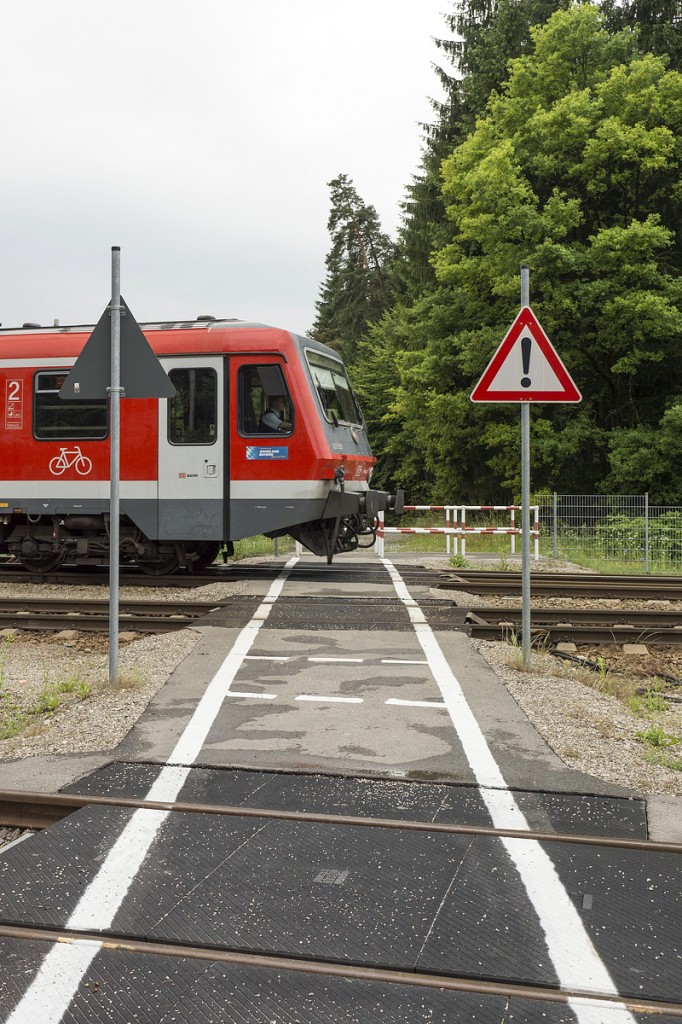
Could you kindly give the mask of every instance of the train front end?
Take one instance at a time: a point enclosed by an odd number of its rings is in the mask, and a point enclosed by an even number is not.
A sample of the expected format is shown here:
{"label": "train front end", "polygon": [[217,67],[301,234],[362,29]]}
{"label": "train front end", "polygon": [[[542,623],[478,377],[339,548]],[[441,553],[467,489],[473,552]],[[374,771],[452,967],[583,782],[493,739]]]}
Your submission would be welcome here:
{"label": "train front end", "polygon": [[[365,423],[340,356],[332,349],[316,341],[288,333],[281,346],[282,360],[274,359],[271,364],[241,368],[234,378],[238,410],[254,410],[251,429],[244,413],[240,413],[240,431],[233,444],[230,513],[233,539],[259,532],[270,538],[291,536],[316,556],[327,557],[374,545],[379,512],[402,512],[403,493],[391,494],[370,486],[375,464]],[[274,397],[275,415],[267,409],[269,399]],[[269,422],[272,432],[264,438],[262,431]]]}
{"label": "train front end", "polygon": [[371,480],[376,460],[371,451],[365,422],[342,361],[335,351],[310,339],[293,336],[308,387],[308,431],[315,444],[316,463],[320,476],[322,506],[314,517],[286,531],[310,551],[331,561],[334,555],[374,545],[379,513],[389,511],[401,515],[404,501],[403,491],[398,490],[395,494],[371,488]]}

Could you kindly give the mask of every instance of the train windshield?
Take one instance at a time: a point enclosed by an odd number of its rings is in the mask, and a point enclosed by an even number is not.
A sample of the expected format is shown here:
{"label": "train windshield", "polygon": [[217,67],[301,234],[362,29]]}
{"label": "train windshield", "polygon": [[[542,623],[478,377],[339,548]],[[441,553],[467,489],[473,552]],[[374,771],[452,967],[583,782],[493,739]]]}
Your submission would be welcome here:
{"label": "train windshield", "polygon": [[362,425],[362,416],[343,365],[340,361],[309,348],[306,353],[312,376],[325,416],[328,421],[336,424],[340,422]]}

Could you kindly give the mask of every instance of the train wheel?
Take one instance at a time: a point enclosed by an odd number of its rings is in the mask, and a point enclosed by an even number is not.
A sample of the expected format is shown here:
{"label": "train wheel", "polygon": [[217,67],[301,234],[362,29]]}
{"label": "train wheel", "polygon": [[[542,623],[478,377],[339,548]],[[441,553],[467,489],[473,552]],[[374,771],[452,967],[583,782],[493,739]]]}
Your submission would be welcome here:
{"label": "train wheel", "polygon": [[64,550],[59,552],[50,552],[42,556],[28,557],[21,557],[19,560],[21,565],[28,571],[35,574],[48,573],[54,571],[61,564],[65,556]]}
{"label": "train wheel", "polygon": [[162,576],[174,573],[179,567],[179,559],[174,555],[163,560],[149,561],[138,561],[137,564],[145,574],[155,576]]}
{"label": "train wheel", "polygon": [[188,544],[186,550],[186,557],[192,568],[196,570],[201,570],[206,568],[214,562],[220,550],[221,546],[220,542],[198,542],[193,545]]}

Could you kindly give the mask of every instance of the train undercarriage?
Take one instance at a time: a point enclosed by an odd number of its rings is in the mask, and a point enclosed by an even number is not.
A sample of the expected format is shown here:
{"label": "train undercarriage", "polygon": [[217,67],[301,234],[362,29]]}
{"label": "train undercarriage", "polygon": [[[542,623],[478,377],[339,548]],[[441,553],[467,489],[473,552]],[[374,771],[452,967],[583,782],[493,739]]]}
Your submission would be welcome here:
{"label": "train undercarriage", "polygon": [[[4,527],[4,538],[0,549],[5,553],[16,558],[29,572],[40,574],[54,572],[65,562],[81,565],[97,565],[109,562],[109,517],[104,515],[27,516]],[[148,539],[138,527],[126,517],[122,517],[120,527],[120,564],[137,565],[147,575],[168,575],[182,568],[192,571],[204,569],[214,561],[223,545],[221,541],[172,540],[162,541]]]}
{"label": "train undercarriage", "polygon": [[[110,549],[109,518],[108,514],[35,515],[7,516],[0,523],[0,553],[13,557],[30,572],[40,574],[55,572],[65,563],[89,566],[108,563]],[[180,571],[199,571],[212,564],[221,550],[233,554],[233,543],[228,540],[154,540],[147,537],[133,521],[123,515],[120,523],[119,538],[120,564],[136,566],[148,575],[161,576]],[[265,533],[269,537],[291,536],[314,554],[323,557],[330,563],[334,555],[374,545],[376,535],[376,510],[370,498],[360,512],[356,499],[351,513],[344,502],[329,505],[321,519]]]}

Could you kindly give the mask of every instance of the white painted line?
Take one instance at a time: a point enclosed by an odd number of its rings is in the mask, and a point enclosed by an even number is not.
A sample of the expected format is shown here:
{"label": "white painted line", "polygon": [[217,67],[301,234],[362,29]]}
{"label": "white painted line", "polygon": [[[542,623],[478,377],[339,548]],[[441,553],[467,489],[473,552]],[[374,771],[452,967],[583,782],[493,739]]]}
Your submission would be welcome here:
{"label": "white painted line", "polygon": [[390,705],[394,705],[410,707],[428,707],[444,709],[448,706],[445,703],[432,701],[423,701],[405,700],[393,698],[385,701],[385,704]]}
{"label": "white painted line", "polygon": [[326,657],[309,657],[306,659],[310,662],[327,663],[363,663],[365,659],[361,658]]}
{"label": "white painted line", "polygon": [[264,699],[276,699],[278,695],[276,694],[265,693],[245,692],[229,690],[225,696],[228,697],[247,698]]}
{"label": "white painted line", "polygon": [[412,665],[426,665],[429,663],[425,660],[418,660],[396,659],[381,659],[381,664],[389,664]]}
{"label": "white painted line", "polygon": [[245,655],[244,660],[266,661],[283,662],[290,660],[288,656],[257,656]]}
{"label": "white painted line", "polygon": [[[552,862],[538,842],[508,838],[500,840],[514,863],[541,925],[550,957],[562,988],[586,991],[618,997],[618,992]],[[427,659],[433,677],[440,690],[454,726],[495,827],[528,830],[528,823],[510,791],[461,688],[433,632],[426,622],[422,612],[417,608],[396,568],[389,560],[382,558],[382,562],[391,577],[396,593],[407,609],[417,637]],[[578,1024],[598,1024],[592,1007],[576,1000],[571,1002]],[[634,1018],[623,1004],[616,1004],[614,1008],[618,1024],[635,1024]]]}
{"label": "white painted line", "polygon": [[[174,802],[205,741],[239,668],[249,651],[298,558],[293,556],[286,564],[251,620],[240,632],[233,646],[205,691],[169,759],[144,799],[151,801]],[[138,809],[133,814],[109,852],[66,923],[66,930],[104,930],[110,926],[169,812]],[[67,1010],[101,944],[84,947],[59,942],[46,956],[36,976],[5,1024],[59,1024]]]}
{"label": "white painted line", "polygon": [[364,698],[352,697],[324,696],[311,695],[299,695],[294,700],[301,701],[324,702],[345,703],[363,703]]}

